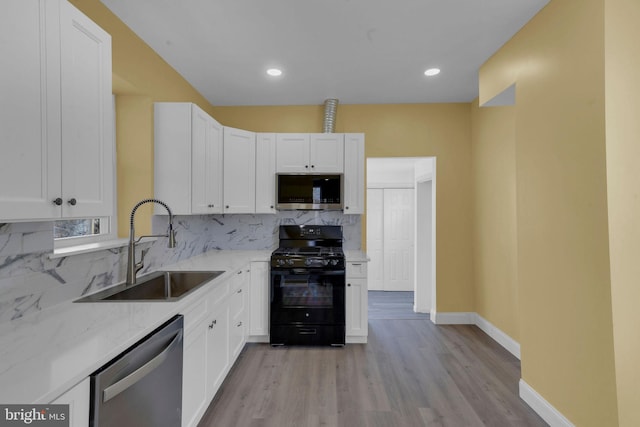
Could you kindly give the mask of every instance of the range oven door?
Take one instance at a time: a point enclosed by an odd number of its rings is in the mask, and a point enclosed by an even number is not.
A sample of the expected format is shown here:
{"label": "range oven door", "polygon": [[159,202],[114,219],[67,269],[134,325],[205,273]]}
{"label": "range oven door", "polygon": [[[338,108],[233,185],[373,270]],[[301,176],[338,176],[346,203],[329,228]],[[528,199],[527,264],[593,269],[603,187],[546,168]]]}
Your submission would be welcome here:
{"label": "range oven door", "polygon": [[271,291],[270,330],[271,344],[329,344],[344,345],[345,315],[345,270],[329,271],[318,269],[271,269]]}

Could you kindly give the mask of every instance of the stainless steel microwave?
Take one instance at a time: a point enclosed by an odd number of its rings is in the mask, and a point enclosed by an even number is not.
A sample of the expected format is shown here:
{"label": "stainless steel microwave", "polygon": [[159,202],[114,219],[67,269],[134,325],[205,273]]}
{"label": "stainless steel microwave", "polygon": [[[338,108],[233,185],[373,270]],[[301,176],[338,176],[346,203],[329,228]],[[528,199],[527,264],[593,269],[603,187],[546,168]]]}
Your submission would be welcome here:
{"label": "stainless steel microwave", "polygon": [[276,174],[276,197],[277,201],[276,208],[280,210],[343,210],[343,176],[340,174]]}

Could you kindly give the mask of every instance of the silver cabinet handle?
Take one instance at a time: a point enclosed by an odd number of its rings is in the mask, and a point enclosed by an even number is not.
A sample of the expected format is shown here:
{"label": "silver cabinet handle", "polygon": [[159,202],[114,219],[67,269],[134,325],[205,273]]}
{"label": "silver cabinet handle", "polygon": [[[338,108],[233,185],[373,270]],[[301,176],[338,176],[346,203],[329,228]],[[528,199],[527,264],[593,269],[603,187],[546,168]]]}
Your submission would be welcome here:
{"label": "silver cabinet handle", "polygon": [[181,340],[183,333],[181,329],[169,344],[155,357],[144,365],[121,380],[104,389],[103,394],[103,401],[105,403],[124,391],[139,381],[158,367],[163,363],[174,345]]}
{"label": "silver cabinet handle", "polygon": [[215,325],[217,324],[217,320],[214,319],[209,326],[209,329],[213,329],[214,325]]}
{"label": "silver cabinet handle", "polygon": [[360,266],[363,264],[359,263],[352,263],[353,266]]}
{"label": "silver cabinet handle", "polygon": [[237,293],[240,294],[238,293],[242,293],[242,289],[238,289]]}
{"label": "silver cabinet handle", "polygon": [[242,326],[242,322],[240,322],[237,324],[237,328],[238,327]]}
{"label": "silver cabinet handle", "polygon": [[68,204],[72,206],[75,206],[77,204],[77,200],[74,198],[70,198],[72,199],[68,200]]}
{"label": "silver cabinet handle", "polygon": [[59,197],[55,199],[51,202],[57,206],[61,206],[63,201],[63,200]]}

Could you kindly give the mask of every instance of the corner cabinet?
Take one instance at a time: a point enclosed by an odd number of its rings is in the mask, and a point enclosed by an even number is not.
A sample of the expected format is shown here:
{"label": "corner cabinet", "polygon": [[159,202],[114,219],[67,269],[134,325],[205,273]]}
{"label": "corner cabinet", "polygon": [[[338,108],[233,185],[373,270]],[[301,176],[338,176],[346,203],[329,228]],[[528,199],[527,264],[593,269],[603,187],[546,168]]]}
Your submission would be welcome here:
{"label": "corner cabinet", "polygon": [[360,133],[355,133],[351,134],[345,134],[344,149],[344,214],[364,214],[365,170],[365,159],[364,134]]}
{"label": "corner cabinet", "polygon": [[[154,108],[154,132],[155,136],[154,151],[154,196],[171,206],[172,213],[181,215],[192,214],[223,213],[222,197],[223,191],[222,183],[223,171],[223,127],[199,107],[191,103],[155,103]],[[163,208],[156,207],[158,214],[166,214]]]}
{"label": "corner cabinet", "polygon": [[255,213],[256,181],[256,136],[254,132],[228,127],[224,127],[223,147],[224,159],[223,185],[224,213]]}
{"label": "corner cabinet", "polygon": [[3,154],[0,159],[0,182],[5,183],[0,190],[0,221],[9,220],[49,219],[112,215],[113,207],[113,174],[115,154],[114,147],[111,54],[111,36],[65,0],[5,0],[0,18],[0,39],[7,42],[0,44],[0,64],[3,74],[0,104],[0,138]]}

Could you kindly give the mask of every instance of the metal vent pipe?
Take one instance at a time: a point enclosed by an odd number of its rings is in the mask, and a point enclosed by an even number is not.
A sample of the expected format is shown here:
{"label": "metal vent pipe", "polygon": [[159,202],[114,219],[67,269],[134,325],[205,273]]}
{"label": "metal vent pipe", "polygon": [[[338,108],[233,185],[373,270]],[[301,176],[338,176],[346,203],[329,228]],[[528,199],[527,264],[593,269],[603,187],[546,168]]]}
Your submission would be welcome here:
{"label": "metal vent pipe", "polygon": [[336,112],[338,103],[338,99],[326,99],[324,103],[325,108],[324,111],[324,118],[323,133],[333,133],[335,128]]}

